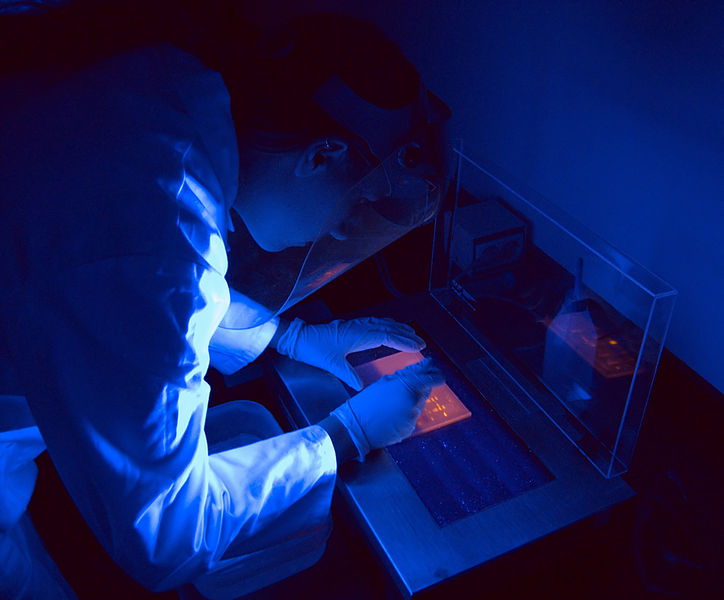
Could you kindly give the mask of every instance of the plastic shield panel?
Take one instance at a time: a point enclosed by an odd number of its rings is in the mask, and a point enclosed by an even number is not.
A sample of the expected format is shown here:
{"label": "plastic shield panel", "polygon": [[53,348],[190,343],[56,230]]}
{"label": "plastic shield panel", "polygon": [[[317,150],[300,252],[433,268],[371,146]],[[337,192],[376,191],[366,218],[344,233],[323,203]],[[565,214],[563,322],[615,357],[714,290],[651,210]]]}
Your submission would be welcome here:
{"label": "plastic shield panel", "polygon": [[233,213],[234,232],[229,235],[230,257],[227,279],[231,287],[249,300],[249,306],[226,315],[224,327],[243,329],[256,326],[283,312],[348,269],[377,252],[412,229],[432,219],[436,213],[447,184],[446,174],[440,174],[439,168],[428,160],[418,143],[411,142],[401,147],[373,169],[341,198],[328,215],[319,215],[320,228],[315,239],[302,247],[292,246],[277,252],[267,252],[257,244],[240,217]]}

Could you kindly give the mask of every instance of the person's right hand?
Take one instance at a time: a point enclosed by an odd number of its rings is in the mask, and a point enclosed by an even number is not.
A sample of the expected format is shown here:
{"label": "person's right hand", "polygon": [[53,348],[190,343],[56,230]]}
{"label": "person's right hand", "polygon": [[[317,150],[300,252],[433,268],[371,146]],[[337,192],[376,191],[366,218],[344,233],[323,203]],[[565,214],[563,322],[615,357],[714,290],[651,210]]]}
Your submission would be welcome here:
{"label": "person's right hand", "polygon": [[401,441],[411,434],[432,388],[444,383],[443,375],[432,363],[429,357],[421,361],[382,378],[351,398],[331,413],[345,426],[360,454],[361,460],[372,449],[381,448]]}

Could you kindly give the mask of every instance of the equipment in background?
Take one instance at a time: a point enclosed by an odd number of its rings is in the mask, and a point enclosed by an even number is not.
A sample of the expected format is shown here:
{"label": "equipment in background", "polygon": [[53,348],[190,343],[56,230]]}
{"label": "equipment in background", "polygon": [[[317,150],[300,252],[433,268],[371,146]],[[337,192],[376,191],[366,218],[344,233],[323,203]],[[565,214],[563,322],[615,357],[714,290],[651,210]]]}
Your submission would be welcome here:
{"label": "equipment in background", "polygon": [[514,263],[523,256],[527,229],[525,221],[519,218],[496,198],[489,198],[477,203],[458,208],[455,218],[455,229],[451,251],[452,259],[462,271],[471,271],[476,274]]}

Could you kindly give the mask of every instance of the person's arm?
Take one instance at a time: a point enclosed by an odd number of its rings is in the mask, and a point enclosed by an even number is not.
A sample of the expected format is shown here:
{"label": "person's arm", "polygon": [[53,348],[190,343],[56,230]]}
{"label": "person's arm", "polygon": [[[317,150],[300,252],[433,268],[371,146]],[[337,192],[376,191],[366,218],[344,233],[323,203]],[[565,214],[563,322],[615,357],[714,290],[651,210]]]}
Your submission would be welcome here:
{"label": "person's arm", "polygon": [[326,431],[330,438],[334,447],[337,463],[340,465],[359,456],[358,450],[348,430],[338,418],[331,414],[317,424]]}
{"label": "person's arm", "polygon": [[277,350],[277,346],[280,339],[286,332],[290,324],[288,320],[281,318],[279,318],[277,327],[275,332],[272,338],[269,343],[269,346]]}
{"label": "person's arm", "polygon": [[209,346],[211,365],[222,373],[229,374],[233,373],[244,367],[256,359],[269,346],[273,346],[272,341],[279,336],[279,318],[273,318],[254,326],[247,326],[256,320],[255,305],[243,295],[231,288],[230,293],[230,306],[220,324],[213,334]]}
{"label": "person's arm", "polygon": [[336,469],[335,451],[324,428],[315,426],[209,456],[203,427],[210,388],[203,379],[208,363],[207,344],[225,309],[225,282],[219,273],[185,261],[132,256],[85,265],[59,275],[16,301],[18,320],[12,324],[16,364],[22,365],[27,398],[57,470],[89,525],[113,559],[138,581],[152,589],[172,589],[211,570],[221,561],[233,541],[246,552],[257,551],[318,528],[326,528]]}

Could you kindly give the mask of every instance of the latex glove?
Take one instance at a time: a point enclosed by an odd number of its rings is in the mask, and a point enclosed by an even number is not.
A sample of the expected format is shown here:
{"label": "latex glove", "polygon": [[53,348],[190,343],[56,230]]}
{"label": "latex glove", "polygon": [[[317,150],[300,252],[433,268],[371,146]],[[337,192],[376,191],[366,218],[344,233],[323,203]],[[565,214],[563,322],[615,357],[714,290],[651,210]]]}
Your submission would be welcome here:
{"label": "latex glove", "polygon": [[384,447],[399,442],[408,437],[414,430],[416,422],[433,387],[444,384],[443,375],[433,364],[429,357],[424,360],[381,378],[330,413],[339,420],[346,428],[359,453],[361,462],[370,450]]}
{"label": "latex glove", "polygon": [[362,383],[360,377],[346,359],[347,354],[384,345],[402,351],[414,352],[425,348],[425,342],[415,334],[412,327],[394,320],[369,317],[347,321],[337,320],[326,324],[316,325],[309,325],[298,319],[294,320],[276,342],[277,351],[295,360],[326,370],[354,389],[362,390]]}

